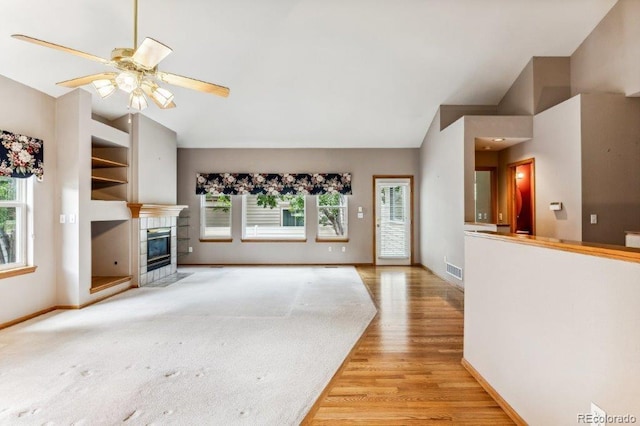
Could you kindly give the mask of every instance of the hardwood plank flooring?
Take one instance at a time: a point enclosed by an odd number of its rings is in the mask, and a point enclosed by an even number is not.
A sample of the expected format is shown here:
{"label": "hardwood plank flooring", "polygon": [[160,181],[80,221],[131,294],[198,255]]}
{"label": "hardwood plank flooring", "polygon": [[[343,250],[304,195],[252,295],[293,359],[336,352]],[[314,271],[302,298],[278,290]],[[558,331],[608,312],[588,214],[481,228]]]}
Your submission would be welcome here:
{"label": "hardwood plank flooring", "polygon": [[329,384],[306,418],[304,424],[315,425],[423,425],[427,424],[512,425],[512,421],[461,364],[463,341],[463,293],[429,272],[417,267],[358,267],[358,271],[369,290],[378,308],[378,313],[340,370]]}

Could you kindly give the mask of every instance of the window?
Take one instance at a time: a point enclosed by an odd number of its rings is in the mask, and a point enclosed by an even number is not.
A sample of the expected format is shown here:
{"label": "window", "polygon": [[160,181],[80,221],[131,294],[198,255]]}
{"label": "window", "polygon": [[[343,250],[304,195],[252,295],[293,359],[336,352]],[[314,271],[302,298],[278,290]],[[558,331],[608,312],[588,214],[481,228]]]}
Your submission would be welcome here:
{"label": "window", "polygon": [[26,217],[27,212],[26,201],[26,184],[25,179],[19,179],[7,177],[0,177],[0,270],[15,268],[26,265],[26,226],[27,222]]}
{"label": "window", "polygon": [[231,202],[231,197],[228,195],[213,195],[207,194],[201,196],[201,230],[200,235],[201,239],[208,239],[212,240],[221,239],[227,239],[231,238],[231,213],[232,209]]}
{"label": "window", "polygon": [[399,186],[395,187],[389,187],[390,209],[390,221],[401,222],[405,222],[404,201],[404,188]]}
{"label": "window", "polygon": [[306,236],[305,229],[305,195],[243,195],[243,238],[248,240],[257,239],[271,240],[275,239],[286,240],[305,240]]}
{"label": "window", "polygon": [[332,240],[337,239],[341,240],[347,238],[347,196],[336,193],[334,194],[322,194],[317,196],[318,220],[318,232],[317,236],[318,240]]}

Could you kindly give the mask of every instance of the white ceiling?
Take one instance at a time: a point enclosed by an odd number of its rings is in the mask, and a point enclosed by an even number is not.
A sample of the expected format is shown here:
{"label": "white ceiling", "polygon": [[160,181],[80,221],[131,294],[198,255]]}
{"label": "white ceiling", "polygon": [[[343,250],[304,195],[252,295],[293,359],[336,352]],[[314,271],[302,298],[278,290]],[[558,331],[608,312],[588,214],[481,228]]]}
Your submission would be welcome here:
{"label": "white ceiling", "polygon": [[[175,52],[160,64],[160,69],[231,87],[229,99],[172,87],[179,108],[162,111],[151,105],[143,114],[177,131],[181,147],[419,147],[439,104],[496,104],[532,56],[569,56],[614,4],[613,0],[198,0],[140,0],[139,39],[150,36],[172,47]],[[1,0],[0,73],[56,97],[70,90],[55,86],[55,82],[102,71],[101,64],[10,38],[13,33],[25,34],[108,58],[113,47],[131,47],[133,35],[133,0]],[[112,119],[127,113],[124,93],[101,101],[94,93],[94,110]]]}

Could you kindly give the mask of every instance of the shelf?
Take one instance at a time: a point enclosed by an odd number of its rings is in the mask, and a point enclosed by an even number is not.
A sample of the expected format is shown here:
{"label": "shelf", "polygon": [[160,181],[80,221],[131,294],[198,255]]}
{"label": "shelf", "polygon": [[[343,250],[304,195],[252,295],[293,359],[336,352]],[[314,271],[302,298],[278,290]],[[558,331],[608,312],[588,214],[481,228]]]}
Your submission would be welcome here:
{"label": "shelf", "polygon": [[128,167],[128,165],[124,163],[119,162],[100,157],[92,156],[91,159],[92,163],[91,163],[93,168],[101,168],[122,167]]}
{"label": "shelf", "polygon": [[91,286],[90,293],[92,294],[123,283],[130,281],[132,277],[130,276],[91,276]]}
{"label": "shelf", "polygon": [[96,176],[92,175],[91,177],[92,183],[99,184],[125,184],[128,182],[125,180]]}

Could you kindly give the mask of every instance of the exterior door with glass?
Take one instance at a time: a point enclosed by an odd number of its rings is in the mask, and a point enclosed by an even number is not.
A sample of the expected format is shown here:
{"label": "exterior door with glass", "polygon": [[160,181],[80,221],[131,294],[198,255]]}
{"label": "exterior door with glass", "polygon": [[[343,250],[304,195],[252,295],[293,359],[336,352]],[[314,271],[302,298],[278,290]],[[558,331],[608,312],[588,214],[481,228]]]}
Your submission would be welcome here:
{"label": "exterior door with glass", "polygon": [[375,265],[412,265],[412,214],[411,210],[412,202],[412,177],[374,177],[375,195]]}

